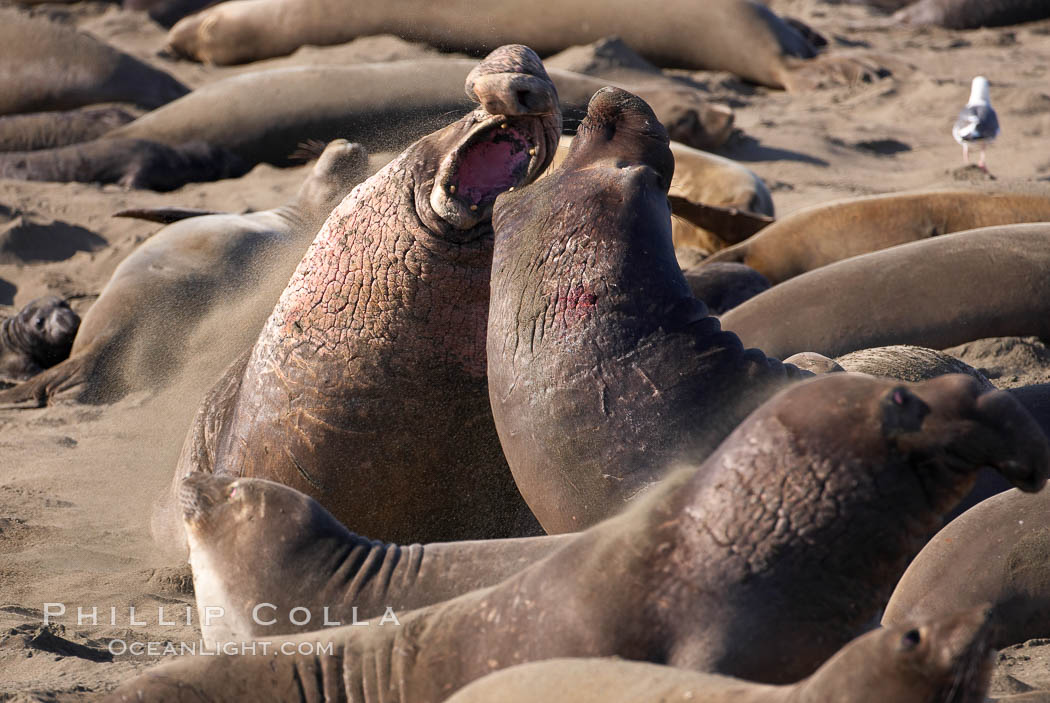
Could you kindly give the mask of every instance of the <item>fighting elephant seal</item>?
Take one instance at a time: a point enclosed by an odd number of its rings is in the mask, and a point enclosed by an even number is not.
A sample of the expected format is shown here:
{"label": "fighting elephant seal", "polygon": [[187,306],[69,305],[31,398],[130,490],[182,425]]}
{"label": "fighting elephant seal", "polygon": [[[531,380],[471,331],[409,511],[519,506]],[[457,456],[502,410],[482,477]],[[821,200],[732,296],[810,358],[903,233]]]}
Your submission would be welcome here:
{"label": "fighting elephant seal", "polygon": [[125,102],[152,109],[188,93],[188,89],[171,76],[70,27],[39,17],[31,17],[17,10],[0,8],[0,46],[4,47],[3,88],[0,92],[0,115],[15,113],[68,109],[96,103]]}
{"label": "fighting elephant seal", "polygon": [[1050,220],[1050,194],[997,193],[991,194],[963,190],[959,191],[936,191],[872,196],[845,200],[805,208],[780,219],[748,239],[709,257],[705,263],[736,262],[747,264],[761,273],[775,285],[803,273],[845,259],[903,244],[950,233],[990,226],[1045,221]]}
{"label": "fighting elephant seal", "polygon": [[982,27],[1004,26],[1039,20],[1050,17],[1050,6],[1042,0],[920,0],[898,11],[893,18],[897,22],[916,25],[935,25],[951,29],[976,29]]}
{"label": "fighting elephant seal", "polygon": [[809,677],[793,685],[769,686],[712,674],[705,674],[652,664],[612,659],[557,659],[518,666],[488,675],[464,688],[449,699],[449,703],[536,703],[554,700],[564,703],[661,703],[690,700],[696,703],[771,703],[848,701],[855,703],[983,703],[994,666],[986,608],[979,607],[956,615],[877,630],[852,641]]}
{"label": "fighting elephant seal", "polygon": [[[350,138],[373,152],[400,150],[416,139],[470,112],[475,107],[461,89],[468,75],[479,63],[466,59],[418,59],[354,65],[295,66],[252,72],[209,83],[178,100],[109,133],[107,137],[146,140],[177,146],[194,140],[230,150],[250,165],[261,162],[287,166],[299,143],[310,138],[324,142],[337,138]],[[556,86],[563,110],[585,114],[588,100],[609,82],[569,71],[552,70],[547,73]],[[696,105],[698,91],[686,87],[671,92],[664,86],[639,89],[642,98],[656,98],[662,101],[664,112],[657,112],[659,118],[673,120],[675,108]],[[281,101],[259,102],[260,95],[281,95]],[[735,181],[726,188],[740,188]]]}
{"label": "fighting elephant seal", "polygon": [[786,281],[732,309],[721,318],[723,327],[738,334],[745,344],[757,346],[780,359],[802,351],[814,351],[832,358],[864,348],[904,344],[940,349],[987,337],[1034,335],[1050,339],[1050,313],[1046,306],[1050,298],[1050,224],[1023,224],[972,230],[905,244],[831,264]]}
{"label": "fighting elephant seal", "polygon": [[883,623],[891,625],[915,618],[935,617],[985,601],[995,605],[992,619],[996,629],[993,646],[1000,648],[1050,634],[1050,515],[1047,493],[1029,495],[1010,490],[987,499],[962,514],[934,536],[910,565],[898,584],[886,607]]}
{"label": "fighting elephant seal", "polygon": [[[185,340],[210,310],[224,305],[234,307],[243,296],[258,296],[257,324],[248,326],[256,333],[321,223],[346,194],[364,178],[368,164],[363,148],[338,140],[327,145],[291,203],[276,209],[247,214],[210,214],[177,221],[146,240],[118,265],[96,302],[88,310],[73,343],[70,358],[20,386],[0,392],[0,404],[39,406],[59,396],[93,402],[111,401],[134,389],[161,387],[175,375],[190,353],[174,340]],[[247,323],[242,309],[238,325]],[[167,215],[167,210],[146,215]]]}
{"label": "fighting elephant seal", "polygon": [[547,532],[575,531],[614,514],[678,460],[701,461],[750,412],[798,372],[754,349],[744,349],[735,335],[721,331],[718,322],[692,294],[674,256],[667,192],[675,166],[666,132],[642,99],[624,91],[608,87],[597,93],[561,167],[527,188],[500,196],[494,208],[495,243],[488,331],[488,387],[499,436],[519,489]]}
{"label": "fighting elephant seal", "polygon": [[313,0],[307,4],[278,0],[233,0],[182,19],[168,34],[168,46],[174,53],[208,63],[224,64],[243,63],[290,53],[303,44],[337,44],[365,35],[390,34],[449,50],[482,53],[511,41],[527,44],[543,55],[616,34],[634,50],[656,64],[701,70],[724,70],[763,85],[783,88],[789,81],[791,59],[808,59],[816,56],[816,48],[795,29],[762,4],[748,0],[707,0],[701,4],[684,0],[662,0],[655,5],[644,6],[624,0],[606,0],[599,9],[585,4],[569,5],[548,0],[532,5],[526,13],[512,3],[479,4],[463,0],[435,4],[421,0],[401,0],[383,5],[348,7],[346,0]]}
{"label": "fighting elephant seal", "polygon": [[[350,700],[438,701],[493,670],[548,658],[615,656],[769,682],[793,682],[810,674],[867,626],[910,558],[919,549],[945,510],[966,491],[978,466],[994,465],[1027,490],[1039,490],[1050,468],[1050,446],[1023,410],[1004,392],[981,395],[971,378],[951,375],[913,386],[840,372],[791,386],[753,413],[700,468],[677,472],[624,512],[579,535],[551,555],[493,587],[395,617],[399,624],[337,627],[287,638],[269,638],[270,653],[182,658],[121,686],[112,700],[170,700],[188,689],[203,698],[237,699],[250,690],[262,700],[298,700],[304,684]],[[299,643],[333,644],[330,653],[290,654]]]}
{"label": "fighting elephant seal", "polygon": [[492,251],[491,206],[499,192],[536,179],[553,156],[560,127],[558,97],[537,56],[525,46],[513,45],[497,49],[468,75],[466,88],[481,106],[462,119],[422,139],[356,189],[331,214],[290,281],[247,360],[229,369],[195,419],[174,480],[192,469],[275,480],[312,495],[352,530],[398,543],[534,534],[536,526],[508,471],[491,418],[485,375],[485,336]]}
{"label": "fighting elephant seal", "polygon": [[54,296],[47,296],[34,300],[25,306],[15,315],[0,322],[0,380],[11,382],[23,381],[60,362],[68,356],[81,321],[65,300]]}
{"label": "fighting elephant seal", "polygon": [[[202,636],[208,643],[317,630],[325,622],[362,621],[385,614],[387,608],[400,612],[441,602],[480,588],[492,586],[545,557],[576,537],[569,535],[421,544],[401,546],[368,539],[350,532],[316,501],[291,487],[260,479],[234,478],[196,472],[183,479],[178,491],[179,507],[187,535],[199,614],[210,608],[222,608],[222,615],[209,620],[201,618]],[[257,555],[266,554],[266,568],[258,568]]]}
{"label": "fighting elephant seal", "polygon": [[0,153],[0,178],[33,181],[76,182],[108,184],[115,183],[127,188],[138,188],[165,191],[173,190],[191,182],[208,181],[238,177],[249,171],[249,165],[227,149],[198,141],[175,146],[147,140],[104,137],[89,142],[33,151]]}

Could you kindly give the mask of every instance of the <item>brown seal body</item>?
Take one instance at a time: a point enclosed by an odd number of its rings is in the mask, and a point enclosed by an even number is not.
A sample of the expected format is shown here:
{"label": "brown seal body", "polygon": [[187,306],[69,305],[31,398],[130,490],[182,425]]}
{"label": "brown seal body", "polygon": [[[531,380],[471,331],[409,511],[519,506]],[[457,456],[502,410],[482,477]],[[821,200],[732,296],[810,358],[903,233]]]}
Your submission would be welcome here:
{"label": "brown seal body", "polygon": [[234,0],[182,19],[168,34],[169,47],[177,53],[206,63],[235,64],[288,54],[304,44],[322,45],[343,43],[361,35],[390,34],[449,50],[484,53],[510,41],[527,44],[543,55],[617,34],[634,50],[656,64],[703,70],[725,70],[760,84],[776,87],[786,86],[787,58],[813,58],[816,49],[798,32],[762,4],[748,0],[707,0],[701,4],[687,0],[662,0],[656,5],[643,6],[624,0],[607,0],[599,4],[570,4],[546,2],[531,6],[527,13],[514,3],[496,2],[482,5],[464,0],[436,4],[422,0],[399,0],[385,4],[365,5],[339,0],[312,0],[308,3],[285,0]]}
{"label": "brown seal body", "polygon": [[1050,7],[1042,0],[919,0],[895,13],[894,19],[901,23],[919,25],[935,25],[951,29],[972,29],[987,27],[1010,25],[1050,18]]}
{"label": "brown seal body", "polygon": [[952,373],[964,373],[974,377],[985,391],[995,390],[995,386],[979,371],[963,361],[941,351],[910,345],[892,345],[892,346],[863,349],[844,355],[835,360],[845,371],[862,373],[912,382],[916,382]]}
{"label": "brown seal body", "polygon": [[378,173],[357,187],[329,216],[285,290],[242,369],[232,368],[215,389],[227,389],[203,406],[194,426],[215,428],[211,435],[190,434],[176,477],[193,470],[276,480],[313,496],[353,531],[400,543],[534,534],[537,528],[506,467],[492,421],[485,376],[485,332],[492,247],[491,204],[499,192],[535,179],[553,156],[560,125],[557,95],[534,52],[517,44],[496,51],[469,74],[466,87],[482,106],[462,119],[418,141]]}
{"label": "brown seal body", "polygon": [[104,137],[83,143],[33,151],[0,153],[0,178],[34,181],[116,183],[127,188],[140,188],[161,191],[173,190],[188,183],[238,177],[247,172],[249,166],[235,154],[224,148],[197,141],[174,146],[147,140]]}
{"label": "brown seal body", "polygon": [[[260,479],[232,478],[197,472],[187,477],[179,487],[179,504],[188,538],[199,615],[209,608],[222,607],[222,615],[202,622],[202,635],[207,642],[234,641],[317,630],[327,621],[347,623],[381,617],[388,608],[401,612],[441,602],[480,588],[495,585],[575,539],[575,535],[421,544],[403,546],[371,540],[350,532],[314,500],[292,488]],[[256,560],[261,553],[267,555],[265,568],[259,568]]]}
{"label": "brown seal body", "polygon": [[912,243],[834,263],[786,281],[736,307],[721,318],[723,326],[739,335],[743,341],[781,359],[806,350],[834,357],[865,348],[904,344],[940,349],[986,337],[1034,335],[1050,339],[1050,278],[1050,224],[1024,224],[967,231]]}
{"label": "brown seal body", "polygon": [[1050,510],[1047,493],[1029,495],[1010,490],[987,499],[960,515],[934,536],[910,565],[889,600],[883,620],[884,624],[897,624],[914,618],[937,617],[979,602],[989,602],[995,606],[992,619],[996,629],[993,646],[999,648],[1050,635]]}
{"label": "brown seal body", "polygon": [[184,343],[196,326],[210,311],[227,306],[238,311],[238,323],[229,327],[230,336],[247,322],[237,303],[247,296],[260,300],[251,333],[254,337],[322,221],[347,193],[366,176],[367,160],[364,150],[341,139],[327,146],[291,204],[271,210],[247,214],[213,214],[180,220],[154,234],[122,261],[84,318],[68,359],[19,387],[0,392],[0,404],[42,405],[59,395],[92,402],[112,401],[133,390],[161,387],[173,377],[191,353]]}
{"label": "brown seal body", "polygon": [[[205,85],[182,98],[109,133],[108,137],[154,141],[176,146],[193,140],[228,149],[250,164],[264,162],[287,166],[298,145],[308,139],[323,141],[344,137],[360,143],[372,152],[400,150],[414,140],[470,112],[474,106],[461,91],[467,76],[479,63],[466,59],[424,59],[353,65],[298,66],[247,73]],[[553,70],[547,73],[555,85],[564,110],[584,114],[590,97],[609,81],[567,71]],[[645,87],[640,94],[663,102],[659,118],[672,121],[678,112],[697,106],[699,92],[691,88]],[[260,95],[281,95],[282,100],[260,103]]]}
{"label": "brown seal body", "polygon": [[848,258],[949,233],[990,226],[1050,220],[1050,195],[1003,194],[987,194],[970,191],[935,191],[904,194],[881,195],[846,200],[806,208],[781,218],[752,237],[710,257],[707,262],[740,262],[751,266],[767,277],[774,285],[811,270]]}
{"label": "brown seal body", "polygon": [[930,703],[935,702],[983,703],[993,669],[987,609],[980,607],[949,617],[877,630],[851,642],[806,679],[792,685],[774,686],[658,665],[612,659],[560,659],[522,665],[491,674],[467,686],[449,699],[449,703],[538,703],[555,700],[565,703],[659,703],[670,701],[694,701],[698,703],[812,703],[838,701],[857,703]]}
{"label": "brown seal body", "polygon": [[4,63],[3,84],[0,90],[0,115],[49,110],[63,110],[96,103],[125,102],[152,109],[186,94],[190,91],[173,77],[103,43],[91,36],[62,24],[11,9],[1,9],[0,14],[0,46],[4,46]]}
{"label": "brown seal body", "polygon": [[678,266],[671,240],[667,190],[675,166],[666,133],[645,102],[625,91],[609,87],[595,94],[566,159],[556,170],[527,188],[501,196],[494,209],[495,244],[488,332],[488,381],[496,427],[519,489],[547,532],[577,531],[621,510],[626,502],[663,476],[668,467],[681,460],[700,462],[745,416],[798,373],[756,350],[745,350],[734,335],[722,332],[703,304],[694,298]]}
{"label": "brown seal body", "polygon": [[[207,698],[237,699],[250,689],[263,700],[302,700],[337,699],[426,703],[439,701],[492,671],[546,658],[614,656],[773,683],[792,682],[810,674],[861,631],[877,612],[910,557],[917,552],[946,509],[966,491],[978,466],[994,465],[1027,490],[1039,490],[1050,469],[1050,446],[1022,409],[1005,393],[980,394],[971,378],[951,375],[913,386],[839,372],[793,385],[754,412],[699,469],[677,472],[624,513],[586,531],[544,559],[492,587],[398,616],[396,623],[338,627],[287,638],[270,638],[270,654],[186,657],[127,683],[114,693],[112,700],[176,700],[181,691]],[[332,643],[331,652],[274,655],[304,643]]]}
{"label": "brown seal body", "polygon": [[114,129],[135,119],[134,115],[121,107],[95,107],[66,111],[57,111],[12,115],[0,117],[0,152],[25,151],[58,147],[92,140]]}
{"label": "brown seal body", "polygon": [[35,300],[26,305],[14,316],[0,322],[0,380],[11,382],[23,381],[60,362],[68,356],[81,321],[65,300],[52,296],[47,296]]}
{"label": "brown seal body", "polygon": [[712,314],[720,315],[747,300],[770,288],[769,282],[758,272],[743,264],[729,263],[721,263],[708,266],[698,267],[683,270],[683,274],[694,297],[704,302]]}

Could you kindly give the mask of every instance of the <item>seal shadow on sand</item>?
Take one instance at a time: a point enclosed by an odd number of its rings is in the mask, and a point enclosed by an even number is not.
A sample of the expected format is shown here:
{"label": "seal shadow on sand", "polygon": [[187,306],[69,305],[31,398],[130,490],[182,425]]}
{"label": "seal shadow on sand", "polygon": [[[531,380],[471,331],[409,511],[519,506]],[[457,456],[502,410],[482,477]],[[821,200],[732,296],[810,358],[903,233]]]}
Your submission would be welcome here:
{"label": "seal shadow on sand", "polygon": [[[13,209],[0,205],[0,264],[10,264],[63,261],[70,258],[80,251],[94,252],[108,246],[108,242],[96,233],[82,227],[61,221],[52,221],[34,214]],[[4,284],[0,284],[0,303],[10,303],[5,297],[6,291]],[[10,296],[13,300],[14,288],[10,283],[5,285],[11,288]]]}
{"label": "seal shadow on sand", "polygon": [[17,286],[10,282],[0,277],[0,305],[14,305],[14,300],[17,290]]}
{"label": "seal shadow on sand", "polygon": [[738,161],[750,162],[765,161],[795,161],[823,167],[829,166],[828,162],[823,159],[788,149],[764,145],[753,137],[746,135],[738,135],[719,151],[723,155]]}

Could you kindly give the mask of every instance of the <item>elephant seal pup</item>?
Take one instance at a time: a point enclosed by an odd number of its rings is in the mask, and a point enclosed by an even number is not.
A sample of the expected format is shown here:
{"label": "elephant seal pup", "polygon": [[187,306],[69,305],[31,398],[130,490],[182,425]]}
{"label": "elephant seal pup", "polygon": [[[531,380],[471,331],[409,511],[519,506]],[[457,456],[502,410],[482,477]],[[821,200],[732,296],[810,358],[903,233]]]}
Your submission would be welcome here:
{"label": "elephant seal pup", "polygon": [[696,703],[789,703],[798,701],[868,703],[982,703],[993,672],[994,658],[991,650],[987,608],[978,608],[950,617],[876,630],[851,642],[806,679],[793,685],[773,686],[652,664],[614,659],[557,659],[517,666],[485,676],[451,696],[448,703],[533,703],[554,700],[564,703],[661,703],[678,700]]}
{"label": "elephant seal pup", "polygon": [[68,359],[28,382],[0,392],[0,405],[38,407],[59,396],[89,402],[110,402],[133,390],[161,387],[175,375],[190,354],[172,339],[186,339],[210,310],[250,295],[259,299],[253,333],[257,333],[313,236],[328,214],[366,174],[367,158],[361,146],[337,139],[326,147],[290,204],[271,210],[247,214],[213,214],[177,221],[149,238],[118,265],[105,288],[85,316]]}
{"label": "elephant seal pup", "polygon": [[47,296],[34,300],[25,306],[14,316],[0,322],[0,380],[11,382],[23,381],[60,362],[68,357],[81,320],[64,299],[53,296]]}
{"label": "elephant seal pup", "polygon": [[952,373],[965,373],[976,379],[984,391],[991,391],[997,388],[979,371],[968,364],[946,353],[931,349],[910,345],[892,345],[892,346],[863,349],[839,357],[835,361],[846,371],[864,373],[881,377],[916,382]]}
{"label": "elephant seal pup", "polygon": [[949,233],[990,226],[1050,220],[1050,195],[1010,194],[987,194],[970,191],[934,191],[903,194],[880,195],[846,200],[805,208],[780,219],[751,238],[711,256],[706,262],[740,262],[755,268],[775,285],[803,273],[848,258]]}
{"label": "elephant seal pup", "polygon": [[[318,503],[295,489],[262,479],[232,478],[197,472],[185,478],[179,488],[179,507],[187,535],[203,638],[211,643],[318,630],[324,622],[360,622],[383,615],[388,608],[401,612],[448,600],[479,588],[495,585],[575,539],[575,535],[453,542],[403,546],[375,541],[351,533]],[[222,615],[208,620],[203,615],[215,608],[222,608]],[[260,554],[267,555],[264,569],[252,560]]]}
{"label": "elephant seal pup", "polygon": [[21,11],[0,8],[0,46],[4,46],[4,70],[0,93],[0,115],[51,110],[65,110],[91,104],[114,102],[131,103],[147,109],[153,109],[188,93],[189,89],[171,76],[105,44],[85,33],[42,17],[32,17]]}
{"label": "elephant seal pup", "polygon": [[1044,492],[1033,496],[1010,490],[985,500],[962,514],[934,536],[909,566],[890,598],[883,620],[885,625],[894,625],[916,618],[936,617],[984,601],[995,604],[992,620],[996,628],[993,646],[999,648],[1046,636],[1050,630],[1050,497]]}
{"label": "elephant seal pup", "polygon": [[116,183],[124,187],[167,191],[176,189],[188,183],[239,177],[249,170],[248,165],[230,151],[201,142],[194,142],[176,146],[136,139],[112,139],[104,137],[90,142],[34,151],[0,153],[0,178],[34,181],[75,182],[108,184]]}
{"label": "elephant seal pup", "polygon": [[[674,159],[674,172],[669,189],[672,212],[672,240],[675,247],[695,247],[709,254],[741,241],[773,222],[774,208],[772,197],[765,183],[753,172],[735,161],[672,141],[670,146]],[[548,174],[560,167],[569,153],[572,139],[563,135]],[[654,109],[657,119],[664,124],[658,112]],[[648,104],[648,95],[639,96]]]}
{"label": "elephant seal pup", "polygon": [[694,297],[704,302],[711,314],[720,315],[756,295],[770,288],[769,282],[758,272],[743,264],[725,263],[683,270],[683,274]]}
{"label": "elephant seal pup", "polygon": [[[302,686],[325,691],[328,699],[436,702],[494,670],[549,658],[614,656],[773,683],[794,682],[810,674],[858,634],[875,615],[907,562],[925,541],[944,511],[966,491],[978,466],[994,465],[1027,490],[1038,490],[1047,479],[1050,447],[1021,408],[1004,392],[980,395],[973,379],[963,376],[943,377],[919,384],[902,384],[841,372],[820,377],[788,388],[752,414],[700,468],[676,472],[623,513],[583,533],[547,557],[497,585],[397,616],[398,624],[336,627],[287,638],[268,638],[270,651],[235,655],[182,657],[120,687],[112,700],[172,700],[181,691],[193,691],[199,699],[238,699],[249,689],[265,700],[301,700]],[[331,653],[281,655],[316,643],[332,643]]]}
{"label": "elephant seal pup", "polygon": [[25,151],[58,147],[92,140],[136,118],[133,114],[118,106],[86,108],[61,112],[46,112],[12,115],[0,117],[0,152]]}
{"label": "elephant seal pup", "polygon": [[232,0],[180,20],[168,34],[168,48],[176,54],[207,63],[238,64],[288,54],[304,44],[322,45],[343,43],[359,36],[392,34],[447,50],[483,53],[510,41],[519,41],[546,55],[613,35],[620,36],[627,45],[657,65],[699,70],[723,70],[760,84],[778,88],[787,85],[790,59],[807,59],[816,56],[816,48],[797,31],[765,6],[750,0],[707,0],[701,4],[686,0],[664,0],[644,8],[627,0],[607,0],[599,11],[587,5],[566,5],[546,0],[530,7],[527,13],[511,3],[479,4],[463,0],[435,4],[419,0],[406,0],[347,11],[344,0],[312,0],[307,4],[285,0]]}
{"label": "elephant seal pup", "polygon": [[935,25],[951,29],[975,29],[983,27],[1005,26],[1044,19],[1050,16],[1050,6],[1042,0],[920,0],[898,11],[894,16],[894,20],[903,24],[922,25]]}
{"label": "elephant seal pup", "polygon": [[735,336],[722,331],[703,303],[694,298],[677,263],[671,239],[667,193],[675,165],[666,132],[643,100],[617,88],[606,88],[596,93],[562,166],[528,188],[500,196],[494,208],[495,243],[488,331],[488,387],[499,437],[520,491],[547,533],[578,531],[622,510],[624,504],[654,482],[676,461],[701,462],[748,413],[799,373],[756,350],[745,350]]}
{"label": "elephant seal pup", "polygon": [[741,340],[781,359],[802,351],[814,351],[832,358],[864,348],[904,344],[940,349],[987,337],[1034,335],[1050,339],[1050,281],[1045,274],[1050,266],[1050,224],[1023,224],[967,231],[903,245],[834,263],[779,284],[721,316],[722,325],[740,336]]}
{"label": "elephant seal pup", "polygon": [[355,532],[395,542],[436,541],[536,534],[537,528],[508,471],[491,418],[485,372],[485,342],[492,249],[491,207],[498,193],[534,180],[552,159],[560,129],[558,97],[537,56],[527,46],[511,45],[496,50],[468,75],[466,88],[481,106],[466,117],[418,141],[354,191],[332,212],[284,291],[243,369],[232,367],[216,386],[215,404],[204,405],[191,430],[174,480],[193,470],[274,480],[310,494]]}

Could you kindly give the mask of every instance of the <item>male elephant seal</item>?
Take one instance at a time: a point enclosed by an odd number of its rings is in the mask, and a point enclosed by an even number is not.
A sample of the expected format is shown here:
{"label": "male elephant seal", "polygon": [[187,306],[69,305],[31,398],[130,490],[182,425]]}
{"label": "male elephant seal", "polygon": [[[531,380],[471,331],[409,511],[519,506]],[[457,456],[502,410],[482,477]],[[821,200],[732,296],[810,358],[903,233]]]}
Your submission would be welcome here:
{"label": "male elephant seal", "polygon": [[247,325],[255,336],[315,233],[331,210],[366,174],[367,158],[362,147],[338,140],[328,145],[299,190],[295,200],[281,208],[248,214],[212,214],[178,221],[149,238],[118,265],[98,299],[86,313],[68,359],[26,383],[0,393],[0,405],[42,405],[59,395],[97,403],[117,399],[130,390],[160,387],[175,375],[189,354],[177,340],[185,340],[210,310],[226,305],[232,308],[246,295],[259,298],[254,326],[244,319],[243,308],[236,326]]}
{"label": "male elephant seal", "polygon": [[538,57],[526,46],[512,45],[496,50],[467,76],[467,92],[482,104],[475,112],[419,141],[350,194],[329,216],[281,297],[247,361],[230,368],[196,418],[175,478],[193,470],[272,479],[313,496],[350,528],[367,536],[402,542],[516,536],[537,530],[506,466],[492,420],[485,374],[485,342],[492,249],[491,207],[498,193],[534,180],[552,159],[561,125],[557,94]]}
{"label": "male elephant seal", "polygon": [[536,703],[555,700],[563,703],[662,703],[684,701],[695,703],[837,703],[983,703],[994,666],[986,608],[979,607],[953,616],[877,630],[852,641],[808,678],[793,685],[769,686],[712,674],[704,674],[660,665],[611,659],[558,659],[517,666],[485,676],[452,696],[448,703]]}
{"label": "male elephant seal", "polygon": [[104,137],[85,143],[34,151],[0,153],[0,178],[34,181],[77,182],[108,184],[115,183],[125,187],[169,191],[189,183],[239,177],[249,170],[249,165],[227,149],[198,141],[174,146],[146,140],[109,138]]}
{"label": "male elephant seal", "polygon": [[892,625],[916,618],[936,617],[984,601],[995,604],[993,619],[996,629],[993,645],[998,648],[1050,635],[1050,494],[1027,495],[1011,490],[989,498],[968,510],[945,527],[924,547],[902,577],[887,605],[883,623]]}
{"label": "male elephant seal", "polygon": [[709,257],[705,263],[736,262],[747,264],[761,273],[774,285],[811,270],[848,258],[949,233],[990,226],[1043,221],[1050,221],[1050,193],[1041,195],[1010,193],[987,194],[971,191],[933,191],[903,194],[882,195],[851,199],[806,208],[781,218],[752,237]]}
{"label": "male elephant seal", "polygon": [[[200,620],[204,640],[214,643],[239,638],[273,636],[320,629],[324,622],[362,621],[385,614],[387,607],[399,612],[438,603],[477,589],[492,586],[545,557],[576,537],[572,535],[469,541],[402,546],[367,539],[350,532],[316,501],[291,487],[260,479],[223,477],[196,471],[180,483],[179,507],[187,535],[199,615],[222,607],[222,615]],[[256,559],[265,553],[266,565],[261,569]]]}
{"label": "male elephant seal", "polygon": [[171,76],[70,27],[39,17],[31,17],[17,10],[0,8],[0,46],[4,46],[4,62],[0,95],[0,115],[15,113],[68,109],[97,103],[126,102],[152,109],[188,93],[188,89]]}
{"label": "male elephant seal", "polygon": [[951,29],[973,29],[984,27],[1010,25],[1050,18],[1050,5],[1044,0],[919,0],[894,14],[894,20],[905,24],[922,25],[935,25]]}
{"label": "male elephant seal", "polygon": [[701,461],[744,417],[798,372],[756,350],[745,350],[735,335],[720,331],[718,322],[692,294],[676,261],[671,238],[667,192],[675,166],[666,132],[643,100],[620,89],[607,88],[595,94],[566,159],[556,171],[527,188],[500,196],[494,208],[495,244],[488,332],[488,387],[499,436],[519,489],[547,532],[575,531],[620,511],[628,500],[662,477],[670,464],[680,460]]}
{"label": "male elephant seal", "polygon": [[232,0],[182,19],[168,34],[168,45],[175,53],[208,63],[235,64],[288,54],[304,44],[339,44],[360,36],[390,34],[449,50],[483,53],[509,41],[527,43],[543,56],[615,34],[634,50],[657,65],[700,70],[722,70],[770,87],[784,87],[789,82],[790,60],[813,58],[817,50],[797,31],[762,4],[748,0],[664,0],[644,6],[628,0],[606,0],[599,9],[585,4],[567,4],[543,0],[524,11],[516,4],[503,2],[480,5],[469,0],[452,0],[437,4],[422,0],[403,0],[366,7],[340,0],[312,0],[308,3],[286,0]]}
{"label": "male elephant seal", "polygon": [[58,147],[92,140],[114,129],[135,119],[134,115],[122,108],[113,106],[76,109],[69,111],[54,111],[4,116],[0,118],[0,152],[25,151]]}
{"label": "male elephant seal", "polygon": [[23,381],[60,362],[68,356],[81,319],[64,300],[51,295],[31,301],[14,316],[0,322],[0,381]]}
{"label": "male elephant seal", "polygon": [[[119,688],[113,700],[176,700],[180,691],[192,691],[199,699],[238,699],[248,690],[258,700],[312,700],[323,689],[329,699],[437,702],[491,671],[549,658],[615,656],[774,683],[799,681],[856,636],[875,615],[907,562],[920,548],[944,511],[966,491],[978,466],[994,465],[1027,490],[1040,489],[1050,468],[1050,446],[1023,410],[1004,392],[980,395],[971,378],[951,375],[913,386],[840,372],[789,387],[750,416],[699,469],[677,472],[624,512],[582,533],[552,554],[497,585],[398,616],[398,624],[347,625],[287,638],[269,638],[270,652],[232,656],[183,657]],[[332,643],[331,653],[291,654],[299,643]]]}
{"label": "male elephant seal", "polygon": [[972,230],[911,243],[837,262],[786,281],[747,301],[722,316],[722,325],[744,341],[780,358],[804,351],[814,351],[833,358],[859,349],[900,344],[940,349],[987,337],[1036,335],[1050,340],[1050,277],[1050,224],[1023,224]]}

